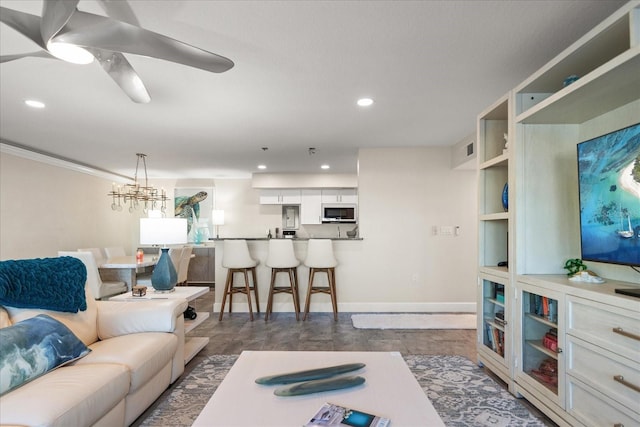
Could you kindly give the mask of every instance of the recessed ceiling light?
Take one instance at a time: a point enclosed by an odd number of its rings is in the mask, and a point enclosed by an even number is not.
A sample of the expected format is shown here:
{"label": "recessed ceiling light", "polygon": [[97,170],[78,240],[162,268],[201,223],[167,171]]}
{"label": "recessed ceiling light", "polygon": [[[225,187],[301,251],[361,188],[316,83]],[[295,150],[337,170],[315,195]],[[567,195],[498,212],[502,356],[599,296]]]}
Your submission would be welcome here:
{"label": "recessed ceiling light", "polygon": [[43,102],[29,99],[24,101],[26,105],[31,107],[40,109],[45,107],[45,105]]}
{"label": "recessed ceiling light", "polygon": [[357,100],[357,105],[363,107],[371,106],[373,103],[374,102],[373,99],[369,98],[362,98]]}
{"label": "recessed ceiling light", "polygon": [[261,165],[263,164],[257,166],[259,170],[260,169],[265,169],[268,167],[265,165]]}
{"label": "recessed ceiling light", "polygon": [[325,165],[321,165],[321,169],[325,169],[326,171],[326,169],[330,169],[330,165],[324,164]]}

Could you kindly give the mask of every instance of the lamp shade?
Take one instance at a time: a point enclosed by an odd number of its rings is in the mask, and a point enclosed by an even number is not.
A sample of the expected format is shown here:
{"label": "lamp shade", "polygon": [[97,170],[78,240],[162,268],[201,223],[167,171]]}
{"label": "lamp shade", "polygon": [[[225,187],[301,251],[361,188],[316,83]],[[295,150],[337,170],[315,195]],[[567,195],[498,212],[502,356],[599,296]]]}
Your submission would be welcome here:
{"label": "lamp shade", "polygon": [[212,222],[213,225],[224,225],[225,216],[224,214],[224,210],[214,209],[211,214]]}
{"label": "lamp shade", "polygon": [[157,245],[161,245],[182,244],[187,243],[187,218],[140,218],[140,244]]}

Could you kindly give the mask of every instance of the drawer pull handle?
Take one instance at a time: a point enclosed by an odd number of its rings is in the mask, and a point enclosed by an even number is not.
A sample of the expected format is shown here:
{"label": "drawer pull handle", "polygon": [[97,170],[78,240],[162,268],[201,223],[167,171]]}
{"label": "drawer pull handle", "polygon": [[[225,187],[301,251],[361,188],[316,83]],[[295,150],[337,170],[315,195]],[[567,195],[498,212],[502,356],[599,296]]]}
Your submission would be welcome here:
{"label": "drawer pull handle", "polygon": [[631,389],[637,392],[640,392],[640,387],[625,380],[623,376],[621,375],[616,375],[614,376],[613,377],[614,381],[618,382]]}
{"label": "drawer pull handle", "polygon": [[624,424],[620,423],[617,423],[612,426],[614,427],[624,427]]}
{"label": "drawer pull handle", "polygon": [[640,336],[623,330],[624,329],[620,327],[616,327],[612,329],[613,332],[624,336],[632,339],[640,341]]}

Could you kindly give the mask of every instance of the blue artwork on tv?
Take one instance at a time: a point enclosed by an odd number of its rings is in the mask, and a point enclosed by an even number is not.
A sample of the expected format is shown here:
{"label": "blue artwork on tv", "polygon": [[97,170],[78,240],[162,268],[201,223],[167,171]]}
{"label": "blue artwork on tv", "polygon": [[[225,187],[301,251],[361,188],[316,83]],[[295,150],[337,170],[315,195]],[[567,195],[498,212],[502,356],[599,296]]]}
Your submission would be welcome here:
{"label": "blue artwork on tv", "polygon": [[640,123],[578,144],[577,150],[580,204],[580,224],[582,260],[629,265],[640,266]]}

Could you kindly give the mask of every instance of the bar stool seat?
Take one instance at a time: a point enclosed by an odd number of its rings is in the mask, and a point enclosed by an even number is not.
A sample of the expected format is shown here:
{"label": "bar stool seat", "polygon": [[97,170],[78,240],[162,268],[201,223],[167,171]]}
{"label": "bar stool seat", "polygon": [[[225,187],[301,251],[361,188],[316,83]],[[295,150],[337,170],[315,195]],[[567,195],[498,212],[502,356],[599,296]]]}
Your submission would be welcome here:
{"label": "bar stool seat", "polygon": [[[256,272],[256,268],[258,261],[253,259],[250,254],[246,240],[224,240],[223,249],[222,266],[228,269],[220,312],[218,320],[222,320],[225,304],[228,295],[229,298],[229,313],[232,313],[232,302],[233,294],[238,293],[242,293],[247,295],[248,308],[250,320],[254,321],[251,297],[251,291],[255,295],[256,311],[260,313],[258,290]],[[236,273],[241,273],[244,277],[244,284],[240,287],[234,286],[234,277]],[[251,273],[253,284],[249,284],[249,271]]]}
{"label": "bar stool seat", "polygon": [[[308,286],[303,320],[306,320],[309,313],[311,299],[311,295],[317,293],[324,293],[330,295],[333,309],[334,319],[336,322],[338,318],[335,276],[335,268],[338,264],[333,252],[332,241],[328,239],[310,239],[308,242],[308,251],[304,263],[310,269],[309,274],[309,282]],[[328,281],[328,286],[319,286],[314,284],[315,275],[319,272],[323,272],[327,273]]]}
{"label": "bar stool seat", "polygon": [[[301,262],[295,257],[292,239],[271,239],[269,242],[269,250],[266,265],[272,269],[267,308],[265,314],[265,321],[267,321],[272,311],[274,294],[281,293],[288,293],[292,295],[296,319],[299,320],[300,306],[298,292],[298,285],[297,268]],[[276,279],[277,273],[288,272],[289,280],[289,285],[285,286],[276,286]]]}

